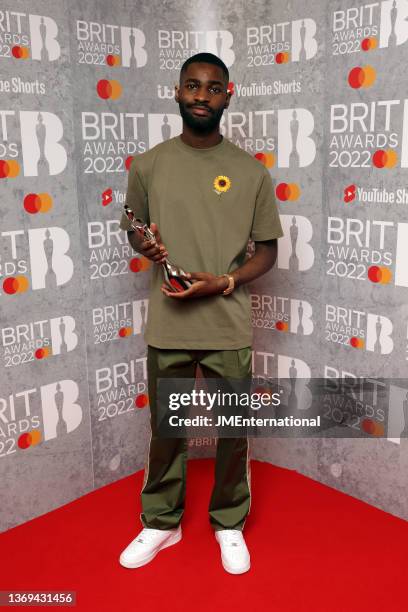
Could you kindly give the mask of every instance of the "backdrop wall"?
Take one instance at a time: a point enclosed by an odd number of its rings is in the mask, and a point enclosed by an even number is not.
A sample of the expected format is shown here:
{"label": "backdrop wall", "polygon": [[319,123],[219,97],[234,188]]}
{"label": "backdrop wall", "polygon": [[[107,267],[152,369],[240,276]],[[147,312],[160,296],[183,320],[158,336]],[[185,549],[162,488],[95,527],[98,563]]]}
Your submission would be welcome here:
{"label": "backdrop wall", "polygon": [[[142,468],[147,448],[149,419],[143,332],[148,308],[149,266],[132,252],[119,225],[131,157],[181,132],[181,120],[172,93],[184,59],[202,50],[218,54],[229,67],[234,96],[222,123],[222,133],[268,166],[274,181],[285,235],[280,241],[277,268],[252,286],[255,374],[285,377],[405,377],[407,356],[408,144],[408,105],[405,68],[408,45],[408,0],[385,0],[365,5],[348,0],[275,3],[262,0],[213,2],[137,1],[17,0],[3,3],[0,13],[0,231],[1,368],[0,413],[1,531],[15,526]],[[259,439],[252,442],[252,456],[294,469],[407,519],[408,449],[401,433],[405,428],[406,390],[396,385],[388,385],[389,413],[379,411],[374,393],[362,400],[360,413],[350,413],[349,439]],[[214,439],[191,440],[192,456],[213,455]],[[352,438],[365,418],[371,419],[365,438]]]}

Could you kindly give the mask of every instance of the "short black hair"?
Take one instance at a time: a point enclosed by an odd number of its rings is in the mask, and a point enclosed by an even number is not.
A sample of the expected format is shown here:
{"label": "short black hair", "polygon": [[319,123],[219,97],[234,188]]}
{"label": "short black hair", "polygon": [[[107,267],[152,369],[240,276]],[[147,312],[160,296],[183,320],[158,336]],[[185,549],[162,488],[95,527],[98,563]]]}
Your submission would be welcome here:
{"label": "short black hair", "polygon": [[211,53],[201,52],[190,57],[184,62],[181,68],[180,73],[180,82],[183,73],[185,73],[188,66],[193,63],[206,63],[216,65],[220,67],[223,71],[224,75],[227,80],[227,84],[229,81],[229,72],[227,67],[223,61],[217,56]]}

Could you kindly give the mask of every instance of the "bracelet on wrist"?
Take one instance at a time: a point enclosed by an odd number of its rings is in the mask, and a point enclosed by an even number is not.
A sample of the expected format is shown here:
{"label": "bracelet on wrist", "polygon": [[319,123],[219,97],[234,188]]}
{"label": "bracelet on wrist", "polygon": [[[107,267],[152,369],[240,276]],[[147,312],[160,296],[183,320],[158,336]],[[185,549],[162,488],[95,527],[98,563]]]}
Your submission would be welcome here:
{"label": "bracelet on wrist", "polygon": [[228,295],[232,293],[234,289],[235,285],[234,277],[228,274],[223,274],[222,276],[227,278],[229,282],[228,281],[228,286],[223,290],[222,295]]}

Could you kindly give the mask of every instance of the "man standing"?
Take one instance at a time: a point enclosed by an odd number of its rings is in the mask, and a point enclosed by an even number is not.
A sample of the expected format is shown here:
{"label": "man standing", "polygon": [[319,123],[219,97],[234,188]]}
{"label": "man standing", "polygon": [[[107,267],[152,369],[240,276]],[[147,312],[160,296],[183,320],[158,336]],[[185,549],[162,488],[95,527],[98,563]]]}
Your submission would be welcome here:
{"label": "man standing", "polygon": [[[127,216],[122,214],[120,227],[127,232],[132,248],[159,265],[170,252],[171,260],[191,273],[192,287],[180,293],[170,292],[163,283],[161,265],[154,266],[145,339],[148,346],[147,367],[152,430],[141,496],[143,529],[121,554],[120,564],[133,569],[147,563],[162,549],[180,541],[186,479],[187,438],[162,438],[157,435],[156,382],[158,378],[194,378],[198,363],[204,376],[247,378],[251,377],[251,353],[252,335],[249,294],[246,284],[262,275],[274,265],[277,254],[277,238],[283,235],[275,200],[273,185],[268,170],[253,157],[220,134],[219,125],[224,110],[229,106],[231,94],[228,90],[229,75],[227,67],[216,55],[200,52],[186,60],[181,69],[179,86],[175,86],[175,96],[183,121],[183,133],[135,157],[130,168],[126,201],[136,217],[148,223],[156,238],[156,244],[146,241],[132,229]],[[220,547],[223,567],[228,572],[238,574],[250,570],[250,556],[242,533],[251,504],[249,442],[246,438],[218,438],[214,486],[209,507],[209,519]],[[250,237],[255,243],[255,254],[246,261],[246,249]]]}

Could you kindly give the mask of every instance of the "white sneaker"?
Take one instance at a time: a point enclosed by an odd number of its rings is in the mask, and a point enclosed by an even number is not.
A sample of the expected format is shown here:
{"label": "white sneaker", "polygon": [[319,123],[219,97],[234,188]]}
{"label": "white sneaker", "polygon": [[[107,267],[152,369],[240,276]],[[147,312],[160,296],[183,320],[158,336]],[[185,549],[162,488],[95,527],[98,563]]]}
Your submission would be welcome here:
{"label": "white sneaker", "polygon": [[215,537],[219,544],[220,544],[222,565],[226,571],[232,574],[240,574],[250,570],[250,555],[241,530],[226,529],[215,531]]}
{"label": "white sneaker", "polygon": [[182,537],[181,525],[177,529],[162,530],[147,528],[143,528],[136,538],[133,540],[121,554],[119,561],[121,565],[127,568],[136,568],[144,565],[148,563],[156,556],[159,551],[180,541]]}

